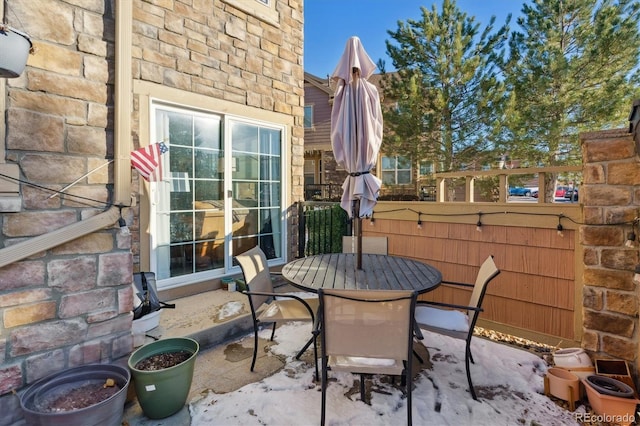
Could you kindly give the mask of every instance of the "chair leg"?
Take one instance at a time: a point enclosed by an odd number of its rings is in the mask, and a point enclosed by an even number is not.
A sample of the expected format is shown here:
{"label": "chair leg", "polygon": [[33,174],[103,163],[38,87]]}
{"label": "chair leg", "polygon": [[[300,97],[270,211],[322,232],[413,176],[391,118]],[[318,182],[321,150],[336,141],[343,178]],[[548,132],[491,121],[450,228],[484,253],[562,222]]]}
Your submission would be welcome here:
{"label": "chair leg", "polygon": [[470,372],[471,351],[469,346],[467,346],[466,350],[465,359],[466,373],[470,392],[474,400],[477,400],[477,398],[473,385]]}
{"label": "chair leg", "polygon": [[313,338],[309,339],[303,347],[297,354],[295,358],[298,359],[302,356],[302,355],[315,340],[315,338],[311,337]]}
{"label": "chair leg", "polygon": [[273,341],[275,333],[276,328],[276,324],[278,323],[274,322],[273,324],[271,336],[270,340]]}
{"label": "chair leg", "polygon": [[312,333],[312,337],[305,345],[297,354],[294,358],[299,359],[308,348],[313,342],[314,352],[315,375],[315,380],[318,381],[319,379],[319,373],[317,359],[318,359],[317,352],[317,335],[316,333]]}
{"label": "chair leg", "polygon": [[325,357],[323,357],[322,362],[321,392],[322,393],[321,400],[321,426],[325,425],[326,398],[327,384],[327,361]]}
{"label": "chair leg", "polygon": [[254,341],[253,356],[250,371],[254,372],[255,363],[256,363],[258,344],[258,328],[257,324],[254,323]]}
{"label": "chair leg", "polygon": [[412,379],[410,371],[405,370],[405,375],[403,375],[403,379],[406,384],[407,408],[408,412],[407,417],[407,425],[412,426]]}
{"label": "chair leg", "polygon": [[366,403],[365,396],[365,378],[364,374],[360,374],[360,385],[361,401],[365,403]]}
{"label": "chair leg", "polygon": [[318,361],[317,340],[317,336],[314,335],[313,340],[314,350],[314,354],[315,374],[315,380],[317,381],[319,380]]}

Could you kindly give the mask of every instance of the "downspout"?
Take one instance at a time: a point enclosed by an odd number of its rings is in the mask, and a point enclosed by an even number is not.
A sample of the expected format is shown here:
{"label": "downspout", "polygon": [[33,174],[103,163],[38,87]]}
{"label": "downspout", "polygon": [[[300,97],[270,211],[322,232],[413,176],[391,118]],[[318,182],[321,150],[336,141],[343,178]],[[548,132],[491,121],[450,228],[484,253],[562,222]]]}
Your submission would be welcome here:
{"label": "downspout", "polygon": [[132,80],[131,70],[132,32],[132,2],[127,1],[119,2],[110,2],[105,3],[115,5],[115,60],[114,133],[114,188],[113,200],[114,206],[99,214],[45,234],[15,244],[0,250],[0,268],[41,252],[55,247],[115,224],[119,218],[121,207],[127,207],[132,205],[131,187],[131,171],[129,154],[130,150],[129,140],[131,136]]}

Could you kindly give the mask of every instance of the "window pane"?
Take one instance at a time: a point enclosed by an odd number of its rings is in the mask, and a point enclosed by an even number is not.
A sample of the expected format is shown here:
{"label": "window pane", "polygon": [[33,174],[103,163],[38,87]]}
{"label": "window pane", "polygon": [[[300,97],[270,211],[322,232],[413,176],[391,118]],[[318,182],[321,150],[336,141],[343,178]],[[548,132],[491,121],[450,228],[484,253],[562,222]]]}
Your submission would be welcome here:
{"label": "window pane", "polygon": [[222,179],[223,159],[223,153],[220,151],[201,150],[195,150],[195,155],[194,162],[195,166],[194,175],[198,178],[209,178]]}
{"label": "window pane", "polygon": [[207,148],[219,150],[223,148],[221,144],[220,129],[220,119],[214,119],[201,117],[197,117],[194,121],[195,131],[195,141],[194,146],[201,148]]}
{"label": "window pane", "polygon": [[193,224],[192,213],[190,212],[188,213],[171,213],[171,219],[170,224],[171,228],[170,232],[171,238],[170,243],[179,242],[193,241]]}
{"label": "window pane", "polygon": [[211,269],[213,265],[213,261],[211,256],[212,252],[213,245],[213,241],[204,241],[194,245],[195,251],[195,271],[197,272]]}
{"label": "window pane", "polygon": [[280,183],[260,183],[260,207],[280,207]]}
{"label": "window pane", "polygon": [[382,157],[382,169],[385,170],[391,169],[395,169],[396,165],[396,161],[395,157]]}
{"label": "window pane", "polygon": [[[178,276],[192,273],[193,267],[192,244],[186,245],[179,245],[168,247],[160,247],[158,250],[158,256],[161,256],[166,259],[166,250],[170,248],[170,267],[169,276]],[[166,272],[161,274],[162,276],[167,277]]]}
{"label": "window pane", "polygon": [[260,180],[275,180],[279,178],[280,174],[280,157],[262,157],[260,167]]}
{"label": "window pane", "polygon": [[233,161],[236,166],[233,172],[233,179],[258,179],[259,175],[259,170],[258,157],[256,154],[240,153],[235,152],[234,154]]}
{"label": "window pane", "polygon": [[[214,202],[215,206],[208,208],[215,208],[222,209],[225,207],[222,203],[224,190],[222,181],[206,181],[196,180],[194,184],[195,188],[195,201],[201,201]],[[216,204],[215,201],[219,201]]]}
{"label": "window pane", "polygon": [[411,163],[409,158],[400,156],[397,159],[397,168],[400,169],[410,169],[411,167]]}
{"label": "window pane", "polygon": [[234,207],[234,216],[237,221],[233,224],[232,237],[247,236],[252,236],[258,233],[258,209],[249,209],[243,208],[235,209]]}
{"label": "window pane", "polygon": [[258,195],[258,182],[242,181],[236,181],[233,185],[233,200],[239,202],[241,206],[252,207],[257,207]]}
{"label": "window pane", "polygon": [[[171,172],[185,172],[191,175],[193,170],[193,160],[192,162],[193,151],[191,148],[187,148],[176,146],[171,146],[168,152],[170,160],[170,166]],[[173,140],[170,141],[173,143]]]}
{"label": "window pane", "polygon": [[258,237],[252,236],[253,237],[241,238],[234,238],[232,241],[232,256],[243,253],[248,250],[258,245]]}
{"label": "window pane", "polygon": [[170,196],[170,210],[191,210],[193,205],[193,195],[191,192],[181,191],[171,191]]}
{"label": "window pane", "polygon": [[430,162],[421,162],[420,165],[420,169],[419,171],[420,175],[425,175],[432,174],[432,163]]}
{"label": "window pane", "polygon": [[304,111],[304,127],[307,128],[311,128],[313,125],[313,107],[309,105],[310,106],[305,106]]}
{"label": "window pane", "polygon": [[260,129],[260,153],[264,154],[279,155],[280,153],[280,146],[281,136],[279,130],[269,129]]}
{"label": "window pane", "polygon": [[273,232],[272,220],[279,220],[279,209],[261,209],[260,212],[260,234],[272,234]]}
{"label": "window pane", "polygon": [[398,171],[397,176],[398,184],[406,184],[411,183],[411,172],[409,171]]}
{"label": "window pane", "polygon": [[391,185],[395,184],[395,172],[382,171],[382,181],[384,184]]}
{"label": "window pane", "polygon": [[192,146],[193,136],[193,123],[192,118],[190,115],[173,112],[168,113],[169,123],[169,127],[168,131],[169,141],[172,145]]}
{"label": "window pane", "polygon": [[258,152],[258,128],[255,126],[249,125],[242,123],[234,122],[232,125],[233,142],[232,143],[234,151],[240,151],[256,153]]}

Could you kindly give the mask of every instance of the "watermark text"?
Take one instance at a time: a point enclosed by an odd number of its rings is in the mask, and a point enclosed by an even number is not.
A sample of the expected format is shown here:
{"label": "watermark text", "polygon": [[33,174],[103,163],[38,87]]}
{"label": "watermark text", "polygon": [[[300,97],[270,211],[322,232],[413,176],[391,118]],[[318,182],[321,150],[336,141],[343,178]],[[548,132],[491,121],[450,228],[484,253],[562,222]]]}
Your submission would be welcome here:
{"label": "watermark text", "polygon": [[[574,417],[576,421],[586,423],[608,423],[627,424],[632,424],[635,420],[635,414],[629,413],[622,415],[596,414],[587,412],[585,413],[574,413]],[[640,412],[638,412],[638,416],[640,419]]]}

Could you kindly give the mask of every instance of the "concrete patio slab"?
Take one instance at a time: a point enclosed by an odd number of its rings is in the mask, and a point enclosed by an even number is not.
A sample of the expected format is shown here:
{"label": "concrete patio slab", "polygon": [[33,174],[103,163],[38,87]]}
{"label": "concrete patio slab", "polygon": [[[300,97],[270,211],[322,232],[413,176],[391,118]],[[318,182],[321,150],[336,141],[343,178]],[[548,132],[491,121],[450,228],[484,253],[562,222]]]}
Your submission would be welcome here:
{"label": "concrete patio slab", "polygon": [[[259,350],[254,372],[250,371],[253,346],[252,322],[247,297],[239,292],[230,292],[223,290],[216,290],[170,301],[176,304],[176,309],[162,309],[159,326],[147,332],[145,338],[138,343],[150,343],[156,339],[174,337],[191,337],[200,343],[200,350],[197,356],[191,388],[184,408],[177,413],[167,418],[153,420],[146,417],[137,401],[131,383],[123,424],[131,426],[189,426],[191,422],[188,406],[189,401],[197,399],[211,390],[217,393],[227,393],[238,389],[247,384],[258,381],[275,373],[285,366],[285,359],[270,353],[267,348],[272,344],[267,340],[259,339]],[[313,350],[309,349],[300,359],[313,363]],[[278,285],[276,292],[298,291],[287,285]]]}

